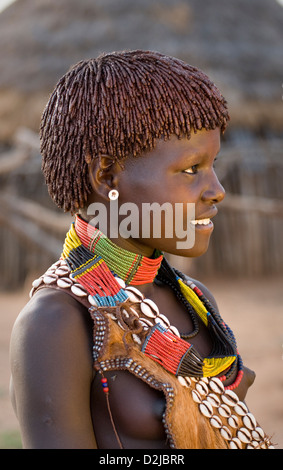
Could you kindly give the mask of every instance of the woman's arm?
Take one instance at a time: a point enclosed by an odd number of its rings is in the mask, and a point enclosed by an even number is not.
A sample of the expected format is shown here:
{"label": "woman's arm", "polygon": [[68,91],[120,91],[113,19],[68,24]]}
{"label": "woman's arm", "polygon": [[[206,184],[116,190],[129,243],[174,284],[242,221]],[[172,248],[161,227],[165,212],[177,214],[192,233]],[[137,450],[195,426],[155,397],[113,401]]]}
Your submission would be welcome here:
{"label": "woman's arm", "polygon": [[78,303],[67,294],[50,289],[44,289],[35,295],[20,314],[14,326],[11,339],[11,359],[12,385],[15,407],[20,426],[24,448],[41,449],[46,448],[61,449],[96,448],[96,444],[92,425],[90,405],[90,390],[93,375],[90,336],[92,331],[87,314]]}

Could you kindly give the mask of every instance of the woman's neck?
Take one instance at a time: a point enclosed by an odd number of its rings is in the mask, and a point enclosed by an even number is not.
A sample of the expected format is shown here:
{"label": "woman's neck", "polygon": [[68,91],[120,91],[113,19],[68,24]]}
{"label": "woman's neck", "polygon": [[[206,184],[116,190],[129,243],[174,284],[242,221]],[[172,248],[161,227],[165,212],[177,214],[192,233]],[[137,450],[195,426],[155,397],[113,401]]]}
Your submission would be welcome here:
{"label": "woman's neck", "polygon": [[145,255],[144,250],[138,249],[138,244],[131,243],[131,241],[124,239],[117,243],[107,237],[99,230],[84,220],[80,216],[76,216],[75,225],[75,230],[77,235],[84,246],[93,253],[99,256],[103,259],[110,269],[127,283],[136,285],[149,283],[153,281],[156,276],[164,255],[161,252],[151,249],[150,256]]}

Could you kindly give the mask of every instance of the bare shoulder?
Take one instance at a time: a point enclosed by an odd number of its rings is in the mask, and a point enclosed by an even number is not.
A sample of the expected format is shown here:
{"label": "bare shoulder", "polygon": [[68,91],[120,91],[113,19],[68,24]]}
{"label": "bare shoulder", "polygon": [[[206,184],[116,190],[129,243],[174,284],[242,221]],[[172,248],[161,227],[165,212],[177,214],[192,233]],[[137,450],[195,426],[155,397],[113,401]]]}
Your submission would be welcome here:
{"label": "bare shoulder", "polygon": [[12,400],[20,424],[24,446],[30,448],[58,447],[81,446],[91,447],[93,443],[93,434],[89,410],[89,396],[93,375],[91,344],[92,329],[88,312],[70,296],[63,292],[51,289],[41,289],[28,303],[20,313],[16,321],[12,332],[11,343]]}
{"label": "bare shoulder", "polygon": [[90,327],[91,322],[88,312],[68,294],[54,289],[41,289],[34,295],[20,313],[13,328],[12,339],[16,336],[17,342],[19,345],[25,341],[24,347],[41,342],[42,349],[46,345],[51,346],[57,344],[63,350],[67,343],[72,341],[74,347],[78,347],[82,339],[86,347],[90,348],[89,334],[91,330]]}

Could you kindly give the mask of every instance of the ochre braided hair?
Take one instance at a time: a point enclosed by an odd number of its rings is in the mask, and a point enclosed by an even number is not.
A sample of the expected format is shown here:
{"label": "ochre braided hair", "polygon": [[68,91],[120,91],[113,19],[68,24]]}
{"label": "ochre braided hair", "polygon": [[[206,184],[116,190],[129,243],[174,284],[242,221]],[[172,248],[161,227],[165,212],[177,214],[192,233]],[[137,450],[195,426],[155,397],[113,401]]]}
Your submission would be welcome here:
{"label": "ochre braided hair", "polygon": [[190,138],[192,130],[196,132],[201,129],[211,130],[219,127],[223,133],[229,118],[226,101],[214,84],[202,71],[175,58],[151,51],[126,51],[100,55],[98,58],[81,61],[72,67],[58,82],[43,112],[40,128],[42,167],[50,196],[59,207],[72,212],[84,207],[91,189],[88,172],[88,164],[95,158],[105,154],[118,161],[130,155],[137,156],[154,148],[156,140],[162,138],[167,139],[172,135]]}

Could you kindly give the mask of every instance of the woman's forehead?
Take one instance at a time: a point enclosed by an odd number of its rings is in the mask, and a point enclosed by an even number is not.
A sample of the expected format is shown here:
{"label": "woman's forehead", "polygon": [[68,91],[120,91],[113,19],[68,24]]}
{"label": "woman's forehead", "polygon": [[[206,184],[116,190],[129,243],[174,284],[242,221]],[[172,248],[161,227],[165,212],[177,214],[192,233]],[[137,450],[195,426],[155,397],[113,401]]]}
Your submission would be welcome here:
{"label": "woman's forehead", "polygon": [[208,130],[204,129],[192,134],[190,138],[185,136],[180,138],[174,135],[171,136],[170,139],[158,139],[155,144],[154,148],[137,157],[131,157],[125,161],[126,165],[130,167],[137,164],[137,162],[143,163],[156,160],[161,166],[163,160],[166,164],[169,160],[174,161],[183,159],[185,160],[191,156],[206,155],[210,156],[214,158],[218,153],[220,149],[220,137],[221,133],[219,128],[212,130]]}

